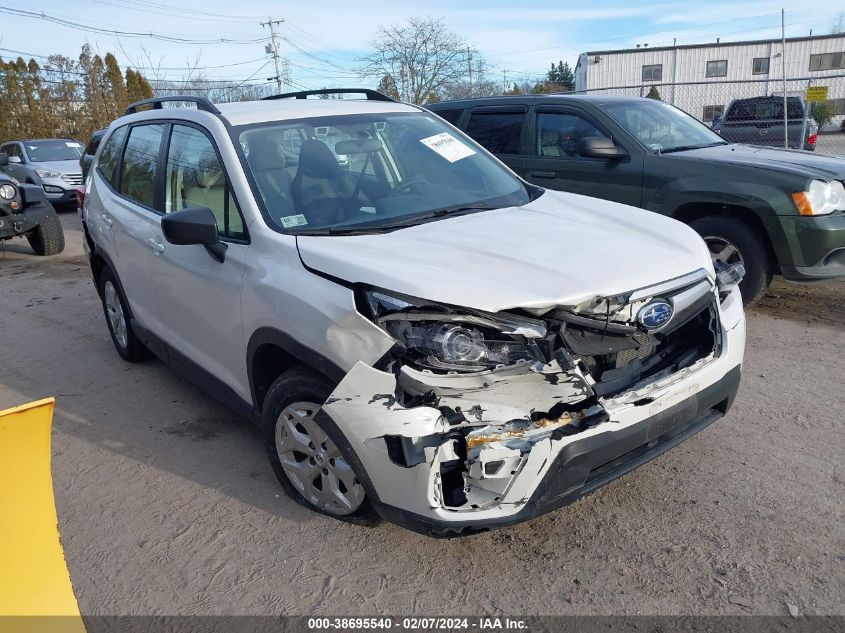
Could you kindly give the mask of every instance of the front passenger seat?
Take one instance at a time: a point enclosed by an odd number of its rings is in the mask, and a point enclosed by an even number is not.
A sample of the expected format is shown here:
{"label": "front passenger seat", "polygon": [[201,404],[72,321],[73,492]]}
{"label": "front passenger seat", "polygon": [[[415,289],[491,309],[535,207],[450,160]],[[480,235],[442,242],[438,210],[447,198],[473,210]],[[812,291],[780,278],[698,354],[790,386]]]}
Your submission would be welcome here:
{"label": "front passenger seat", "polygon": [[317,226],[325,226],[344,221],[348,213],[354,210],[355,202],[352,197],[355,190],[355,181],[351,174],[340,167],[334,154],[323,142],[314,139],[304,141],[300,150],[298,170],[291,184],[291,189],[296,208],[306,216],[310,224]]}

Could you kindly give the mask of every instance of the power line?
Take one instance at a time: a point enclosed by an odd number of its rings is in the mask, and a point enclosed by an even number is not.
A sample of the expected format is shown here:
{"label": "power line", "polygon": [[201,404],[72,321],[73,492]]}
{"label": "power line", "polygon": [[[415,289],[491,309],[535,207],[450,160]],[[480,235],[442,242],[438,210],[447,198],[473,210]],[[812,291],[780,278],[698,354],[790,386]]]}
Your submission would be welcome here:
{"label": "power line", "polygon": [[325,41],[296,25],[286,21],[286,27],[293,30],[298,31],[300,36],[313,42],[321,47],[321,53],[327,55],[337,57],[335,58],[346,60],[346,59],[351,51],[345,51],[335,47]]}
{"label": "power line", "polygon": [[[164,15],[168,15],[184,19],[202,22],[229,23],[234,21],[247,22],[252,22],[259,17],[243,16],[227,16],[216,14],[207,14],[191,15],[195,12],[190,12],[184,13],[185,9],[171,6],[152,4],[144,7],[145,3],[138,3],[134,7],[130,0],[89,0],[92,2],[102,5],[125,9],[146,14]],[[219,17],[210,17],[215,15]]]}
{"label": "power line", "polygon": [[320,57],[311,53],[287,37],[283,38],[294,48],[302,54],[311,59],[319,63],[347,72],[355,73],[357,71],[349,67],[345,67]]}
{"label": "power line", "polygon": [[[260,72],[269,65],[269,60],[267,62],[241,83],[234,87],[226,93],[223,97],[225,99],[229,97],[234,91],[244,87],[247,81],[251,80],[253,78]],[[257,85],[262,85],[261,83]]]}
{"label": "power line", "polygon": [[246,40],[237,40],[224,38],[200,40],[181,37],[173,35],[127,31],[120,31],[81,24],[73,21],[42,13],[38,13],[4,6],[0,6],[0,13],[29,18],[38,19],[88,32],[119,37],[139,37],[184,44],[253,44],[266,41],[266,37]]}

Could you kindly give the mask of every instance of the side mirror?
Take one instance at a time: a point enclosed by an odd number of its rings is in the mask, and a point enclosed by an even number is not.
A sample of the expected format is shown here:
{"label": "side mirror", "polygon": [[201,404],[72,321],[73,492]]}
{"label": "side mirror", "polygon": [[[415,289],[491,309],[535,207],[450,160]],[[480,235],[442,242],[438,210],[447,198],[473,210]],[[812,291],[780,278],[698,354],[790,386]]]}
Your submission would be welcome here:
{"label": "side mirror", "polygon": [[162,231],[165,238],[169,243],[176,245],[202,245],[214,259],[220,262],[224,262],[227,245],[220,241],[215,216],[208,207],[191,207],[163,216],[161,223]]}
{"label": "side mirror", "polygon": [[22,162],[21,158],[17,156],[11,156],[7,158],[9,164],[21,164]]}
{"label": "side mirror", "polygon": [[605,137],[593,136],[595,137],[586,137],[581,139],[578,144],[578,153],[581,157],[602,159],[609,160],[621,158],[624,155],[622,150],[609,139]]}
{"label": "side mirror", "polygon": [[3,152],[0,152],[0,168],[5,167],[9,164],[9,159],[7,154]]}

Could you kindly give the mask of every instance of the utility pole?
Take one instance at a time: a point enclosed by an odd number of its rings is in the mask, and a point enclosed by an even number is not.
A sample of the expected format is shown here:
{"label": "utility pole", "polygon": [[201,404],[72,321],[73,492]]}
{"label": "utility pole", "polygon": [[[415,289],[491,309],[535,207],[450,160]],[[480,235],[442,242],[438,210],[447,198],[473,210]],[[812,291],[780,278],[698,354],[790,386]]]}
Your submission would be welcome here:
{"label": "utility pole", "polygon": [[[271,17],[268,17],[268,21],[259,24],[263,27],[267,26],[270,30],[271,42],[271,46],[266,48],[264,49],[273,55],[275,68],[275,77],[268,78],[268,81],[276,80],[279,93],[283,92],[282,76],[280,66],[280,62],[279,47],[277,41],[277,35],[274,27],[281,24],[285,20],[275,20]],[[267,50],[269,48],[272,50]]]}
{"label": "utility pole", "polygon": [[508,89],[507,80],[507,70],[503,68],[503,94],[507,93]]}
{"label": "utility pole", "polygon": [[472,58],[472,49],[468,45],[467,50],[468,71],[469,97],[473,96],[473,81]]}

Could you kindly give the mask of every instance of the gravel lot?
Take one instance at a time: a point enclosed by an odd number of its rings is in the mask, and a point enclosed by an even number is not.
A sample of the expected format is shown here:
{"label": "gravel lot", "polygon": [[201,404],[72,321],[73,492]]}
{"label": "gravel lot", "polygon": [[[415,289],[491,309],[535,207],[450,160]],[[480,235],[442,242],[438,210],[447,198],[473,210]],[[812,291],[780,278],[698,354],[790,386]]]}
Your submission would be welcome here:
{"label": "gravel lot", "polygon": [[802,287],[779,282],[749,315],[749,340],[741,392],[729,416],[674,450],[573,505],[529,523],[462,540],[432,540],[386,523],[372,529],[348,525],[310,513],[281,495],[257,433],[157,360],[129,366],[114,352],[82,249],[78,218],[65,213],[67,251],[54,258],[35,258],[24,241],[9,242],[0,258],[0,339],[3,343],[0,409],[54,394],[57,400],[53,439],[53,467],[60,528],[73,583],[84,614],[518,614],[787,614],[787,600],[807,614],[845,614],[845,446],[843,419],[845,407],[845,282]]}

